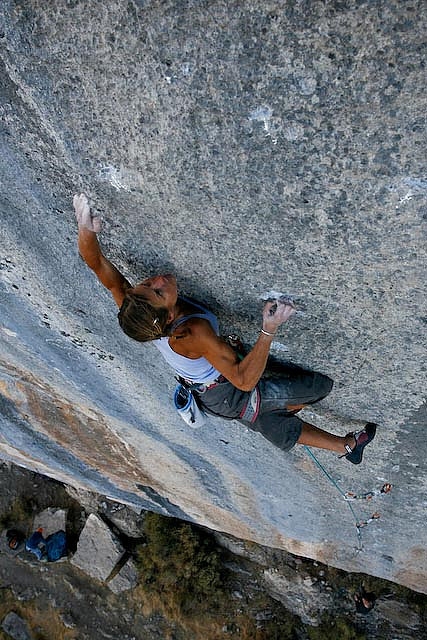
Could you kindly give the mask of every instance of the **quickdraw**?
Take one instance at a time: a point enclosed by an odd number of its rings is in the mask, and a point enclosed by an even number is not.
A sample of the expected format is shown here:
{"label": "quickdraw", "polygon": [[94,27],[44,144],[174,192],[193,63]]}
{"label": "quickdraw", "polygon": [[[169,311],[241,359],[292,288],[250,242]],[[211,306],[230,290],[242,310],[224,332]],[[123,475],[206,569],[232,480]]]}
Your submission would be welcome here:
{"label": "quickdraw", "polygon": [[380,518],[380,514],[378,512],[374,512],[370,518],[364,521],[359,521],[356,525],[356,526],[358,530],[366,526],[371,522]]}
{"label": "quickdraw", "polygon": [[380,518],[380,514],[377,512],[373,513],[371,517],[366,520],[360,520],[357,516],[351,504],[351,501],[361,499],[370,500],[377,495],[389,493],[393,486],[389,483],[385,483],[380,489],[376,489],[362,494],[358,494],[351,492],[344,492],[336,481],[329,473],[320,462],[308,446],[304,444],[304,448],[315,463],[322,471],[328,479],[335,487],[347,503],[348,506],[354,518],[356,527],[359,546],[357,547],[360,552],[363,548],[361,533],[361,529],[365,527],[370,523]]}
{"label": "quickdraw", "polygon": [[358,494],[349,491],[344,494],[344,499],[348,501],[351,500],[370,500],[379,495],[388,493],[392,490],[392,486],[390,483],[386,483],[379,489],[374,489],[370,491],[364,493]]}

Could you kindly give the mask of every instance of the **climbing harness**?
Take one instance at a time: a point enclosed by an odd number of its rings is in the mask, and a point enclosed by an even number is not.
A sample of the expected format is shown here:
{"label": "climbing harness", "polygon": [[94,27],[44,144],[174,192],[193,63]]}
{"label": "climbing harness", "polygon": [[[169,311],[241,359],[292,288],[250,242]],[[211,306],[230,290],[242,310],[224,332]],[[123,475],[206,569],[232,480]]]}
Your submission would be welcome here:
{"label": "climbing harness", "polygon": [[376,489],[361,494],[357,494],[352,492],[346,492],[342,489],[334,478],[328,472],[308,446],[304,444],[304,448],[315,463],[337,490],[344,499],[348,506],[354,518],[357,531],[358,545],[358,549],[360,552],[363,548],[361,533],[361,529],[370,523],[380,518],[380,514],[377,512],[373,513],[371,517],[365,520],[361,520],[357,515],[351,503],[352,500],[363,499],[368,501],[374,498],[375,496],[391,492],[392,486],[390,483],[385,483],[380,489]]}

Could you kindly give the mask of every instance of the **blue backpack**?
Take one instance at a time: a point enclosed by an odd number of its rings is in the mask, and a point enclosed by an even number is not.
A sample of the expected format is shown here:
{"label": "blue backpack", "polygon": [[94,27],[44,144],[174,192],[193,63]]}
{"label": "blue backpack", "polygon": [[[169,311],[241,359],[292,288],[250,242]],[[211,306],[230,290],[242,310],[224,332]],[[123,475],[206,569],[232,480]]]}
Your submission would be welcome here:
{"label": "blue backpack", "polygon": [[48,560],[53,562],[58,560],[62,557],[67,555],[67,547],[66,534],[64,531],[60,530],[48,536],[45,541],[46,554]]}

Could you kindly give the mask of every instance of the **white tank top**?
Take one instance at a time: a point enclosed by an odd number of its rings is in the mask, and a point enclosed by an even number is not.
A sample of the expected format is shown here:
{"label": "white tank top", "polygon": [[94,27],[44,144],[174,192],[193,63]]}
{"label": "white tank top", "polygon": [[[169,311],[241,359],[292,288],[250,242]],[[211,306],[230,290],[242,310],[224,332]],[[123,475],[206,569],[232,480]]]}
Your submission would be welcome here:
{"label": "white tank top", "polygon": [[[169,345],[169,337],[165,337],[154,341],[154,344],[168,363],[175,371],[181,377],[196,383],[209,383],[214,381],[222,374],[213,367],[206,358],[202,357],[195,359],[190,359],[175,352]],[[195,317],[203,318],[209,321],[216,334],[219,335],[218,321],[215,315],[207,309],[198,304],[193,301],[187,300],[194,306],[200,309],[201,313],[192,314],[179,319],[173,326],[174,329],[189,319]],[[187,301],[186,297],[181,299]]]}

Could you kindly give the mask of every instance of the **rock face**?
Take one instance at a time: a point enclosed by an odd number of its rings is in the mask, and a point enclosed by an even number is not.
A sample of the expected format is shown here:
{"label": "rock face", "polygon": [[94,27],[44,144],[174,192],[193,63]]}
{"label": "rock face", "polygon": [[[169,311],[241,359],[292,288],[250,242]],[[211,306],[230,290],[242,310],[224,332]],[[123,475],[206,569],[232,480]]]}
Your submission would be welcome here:
{"label": "rock face", "polygon": [[116,537],[114,536],[105,523],[94,514],[90,514],[85,524],[85,526],[80,536],[76,552],[71,559],[71,563],[85,572],[92,577],[102,581],[107,580],[124,553],[124,549]]}
{"label": "rock face", "polygon": [[50,507],[35,516],[32,529],[35,531],[41,527],[42,531],[44,539],[58,531],[66,531],[66,522],[67,514],[66,510],[57,508]]}
{"label": "rock face", "polygon": [[2,627],[4,631],[8,634],[8,636],[14,640],[33,640],[34,637],[31,633],[26,622],[16,614],[12,612],[6,615],[2,623]]}
{"label": "rock face", "polygon": [[[426,593],[425,464],[426,284],[425,41],[427,14],[425,2],[369,1],[296,3],[276,0],[239,2],[104,2],[5,0],[0,9],[1,120],[0,209],[2,224],[0,264],[0,457],[130,505],[192,520],[215,529],[354,571],[366,571]],[[317,458],[345,491],[364,492],[392,482],[392,493],[353,503],[355,516],[331,482],[302,447],[285,455],[237,423],[211,420],[201,431],[189,431],[172,409],[173,374],[160,362],[154,346],[132,343],[118,330],[114,303],[78,257],[71,201],[73,193],[85,189],[105,222],[101,238],[106,253],[132,282],[158,269],[176,272],[184,292],[208,302],[218,313],[223,332],[234,331],[253,343],[260,327],[260,295],[272,288],[301,298],[307,313],[287,325],[273,346],[280,355],[335,378],[333,394],[306,414],[314,423],[343,434],[370,419],[380,423],[378,436],[359,469],[320,451]],[[368,520],[375,510],[382,516],[357,532],[356,520]]]}

